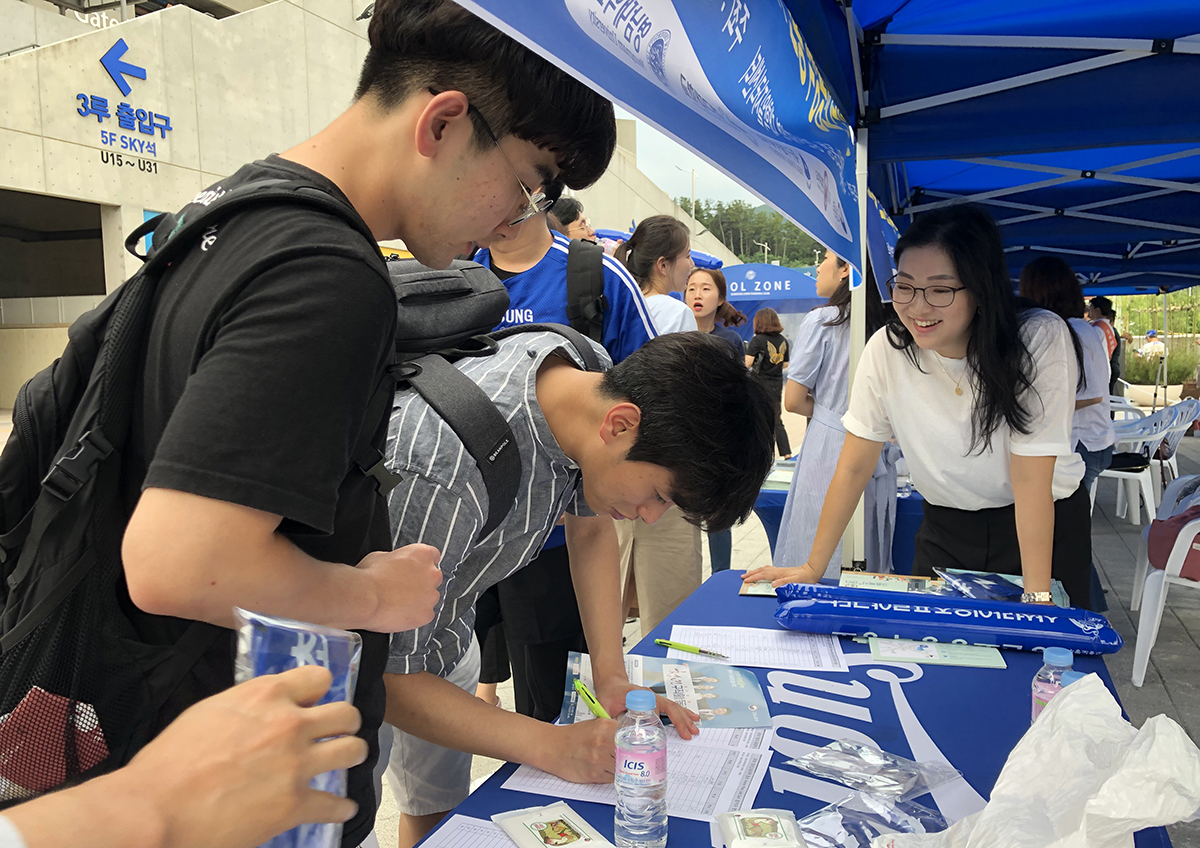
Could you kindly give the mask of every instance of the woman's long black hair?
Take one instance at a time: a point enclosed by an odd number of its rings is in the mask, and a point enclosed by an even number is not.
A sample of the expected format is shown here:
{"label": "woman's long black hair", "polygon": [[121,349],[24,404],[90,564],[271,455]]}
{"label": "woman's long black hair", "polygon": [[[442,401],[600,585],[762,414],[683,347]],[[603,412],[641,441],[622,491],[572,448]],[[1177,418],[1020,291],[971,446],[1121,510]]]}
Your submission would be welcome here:
{"label": "woman's long black hair", "polygon": [[[868,263],[865,285],[866,289],[866,333],[868,338],[885,325],[894,314],[882,301],[872,266]],[[847,323],[850,319],[851,309],[851,292],[848,279],[842,281],[827,301],[827,305],[838,309],[838,314],[824,324],[826,326],[836,326]],[[848,266],[847,261],[835,255],[838,269]]]}
{"label": "woman's long black hair", "polygon": [[1078,366],[1077,391],[1086,388],[1086,373],[1082,344],[1074,328],[1068,321],[1072,318],[1084,319],[1086,308],[1082,288],[1078,278],[1068,263],[1059,257],[1047,255],[1038,258],[1025,265],[1020,275],[1018,291],[1021,299],[1056,314],[1065,321],[1072,340]]}
{"label": "woman's long black hair", "polygon": [[[1024,394],[1031,388],[1036,365],[1020,334],[1022,319],[1007,268],[999,230],[990,214],[976,206],[958,205],[919,214],[898,241],[894,252],[897,266],[905,249],[935,245],[950,258],[959,280],[975,300],[976,307],[967,344],[967,365],[975,388],[970,452],[991,450],[991,437],[1003,422],[1014,432],[1029,434],[1033,418]],[[920,369],[916,342],[897,316],[887,323],[888,338],[894,349],[903,350],[914,366]]]}

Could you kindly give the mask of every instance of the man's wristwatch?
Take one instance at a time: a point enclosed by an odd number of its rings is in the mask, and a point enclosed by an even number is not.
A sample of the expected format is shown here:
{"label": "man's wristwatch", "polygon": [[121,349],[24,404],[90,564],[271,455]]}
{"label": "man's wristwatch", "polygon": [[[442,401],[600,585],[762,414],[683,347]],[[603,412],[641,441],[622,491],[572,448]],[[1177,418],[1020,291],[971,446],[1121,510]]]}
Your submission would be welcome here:
{"label": "man's wristwatch", "polygon": [[1021,603],[1050,603],[1053,599],[1050,591],[1041,591],[1039,592],[1022,592],[1021,599]]}

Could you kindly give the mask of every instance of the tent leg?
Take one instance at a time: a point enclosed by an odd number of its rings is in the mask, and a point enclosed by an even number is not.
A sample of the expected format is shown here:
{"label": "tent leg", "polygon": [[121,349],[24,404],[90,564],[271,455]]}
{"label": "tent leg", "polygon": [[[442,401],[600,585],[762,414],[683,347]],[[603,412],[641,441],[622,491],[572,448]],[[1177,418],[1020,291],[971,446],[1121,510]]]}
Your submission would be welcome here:
{"label": "tent leg", "polygon": [[[856,140],[856,179],[859,205],[858,228],[860,247],[859,266],[862,270],[860,285],[851,292],[851,334],[849,376],[851,386],[866,340],[866,272],[868,260],[868,251],[866,234],[868,210],[867,178],[868,172],[868,132],[866,128],[858,128]],[[865,563],[866,555],[864,498],[860,497],[843,545],[843,567],[846,571],[847,561]]]}

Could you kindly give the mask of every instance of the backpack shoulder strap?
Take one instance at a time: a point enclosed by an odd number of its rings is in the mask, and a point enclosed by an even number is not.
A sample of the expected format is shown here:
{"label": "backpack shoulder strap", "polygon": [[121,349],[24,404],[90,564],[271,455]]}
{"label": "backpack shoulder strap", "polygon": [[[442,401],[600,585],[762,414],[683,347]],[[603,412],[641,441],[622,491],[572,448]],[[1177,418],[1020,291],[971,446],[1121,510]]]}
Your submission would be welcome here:
{"label": "backpack shoulder strap", "polygon": [[568,252],[567,281],[567,298],[566,311],[571,328],[599,342],[603,341],[603,315],[608,306],[604,291],[603,263],[604,251],[601,246],[589,241],[576,239],[571,241]]}
{"label": "backpack shoulder strap", "polygon": [[400,366],[399,380],[410,384],[457,435],[475,461],[484,479],[489,504],[485,522],[476,538],[481,539],[492,533],[515,504],[521,478],[521,458],[512,430],[489,396],[475,383],[440,354],[431,354]]}
{"label": "backpack shoulder strap", "polygon": [[583,360],[585,365],[585,370],[592,372],[600,372],[606,370],[588,339],[580,332],[571,327],[554,323],[537,323],[516,325],[496,331],[490,334],[491,338],[498,340],[515,335],[534,332],[552,332],[563,336],[572,346]]}
{"label": "backpack shoulder strap", "polygon": [[[237,211],[256,205],[304,205],[339,217],[359,233],[374,247],[376,243],[374,236],[354,209],[321,188],[298,180],[265,179],[252,181],[228,190],[197,211],[186,209],[177,214],[164,213],[145,222],[131,233],[125,242],[126,250],[145,262],[147,273],[158,272],[194,245],[207,228]],[[145,256],[137,252],[137,243],[148,233],[154,233],[153,245]],[[380,254],[379,270],[387,276],[382,254]]]}

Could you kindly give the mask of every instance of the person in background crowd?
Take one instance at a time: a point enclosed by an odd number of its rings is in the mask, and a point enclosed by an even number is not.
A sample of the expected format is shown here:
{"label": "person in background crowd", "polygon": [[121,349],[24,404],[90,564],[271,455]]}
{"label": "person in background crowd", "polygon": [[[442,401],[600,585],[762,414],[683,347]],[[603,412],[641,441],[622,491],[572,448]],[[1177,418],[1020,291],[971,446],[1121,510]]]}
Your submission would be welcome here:
{"label": "person in background crowd", "polygon": [[791,451],[787,433],[782,420],[780,405],[783,377],[789,365],[789,343],[782,334],[783,326],[776,311],[769,307],[758,310],[754,317],[753,329],[755,334],[750,341],[745,354],[746,366],[757,372],[777,406],[776,441],[779,452],[785,458],[790,456]]}
{"label": "person in background crowd", "polygon": [[252,848],[299,824],[345,822],[357,812],[355,801],[310,789],[309,780],[326,771],[350,768],[368,757],[367,743],[354,735],[362,721],[358,710],[344,700],[312,707],[328,690],[332,680],[328,669],[307,665],[280,674],[258,677],[193,704],[122,768],[80,784],[13,806],[0,815],[0,848],[62,848],[76,845],[91,848]]}
{"label": "person in background crowd", "polygon": [[569,239],[596,240],[596,234],[589,221],[584,215],[583,204],[574,197],[559,197],[548,213],[548,222],[551,229],[564,235]]}
{"label": "person in background crowd", "polygon": [[889,438],[897,438],[915,486],[924,497],[924,518],[915,540],[914,574],[929,576],[935,566],[1023,575],[1026,602],[1050,603],[1051,576],[1060,579],[1075,605],[1086,607],[1090,599],[1090,502],[1081,484],[1085,466],[1070,441],[1078,367],[1068,325],[1058,316],[1041,309],[1020,309],[1013,293],[998,228],[987,212],[972,206],[954,206],[917,215],[894,249],[898,272],[890,288],[897,317],[868,341],[858,368],[844,425],[847,433],[808,560],[795,569],[749,572],[747,579],[814,582],[821,577]]}
{"label": "person in background crowd", "polygon": [[[826,306],[809,312],[801,323],[790,358],[784,394],[784,409],[809,418],[782,516],[773,558],[773,567],[785,570],[808,560],[817,529],[817,523],[846,433],[841,420],[848,403],[851,293],[849,287],[850,265],[828,249],[816,275],[817,296],[829,298]],[[873,571],[890,572],[891,540],[895,517],[895,468],[882,453],[866,495],[867,568]],[[885,324],[886,312],[871,273],[866,282],[866,323],[869,336]],[[840,540],[833,552],[825,577],[840,574],[842,555]]]}
{"label": "person in background crowd", "polygon": [[1095,296],[1089,302],[1087,316],[1090,321],[1104,332],[1106,345],[1109,355],[1110,368],[1109,395],[1118,395],[1122,393],[1118,382],[1122,376],[1125,348],[1127,336],[1123,337],[1115,328],[1116,314],[1111,300],[1103,296]]}
{"label": "person in background crowd", "polygon": [[1102,471],[1109,467],[1116,439],[1110,412],[1108,388],[1110,347],[1108,332],[1102,326],[1089,324],[1083,319],[1084,307],[1082,288],[1077,277],[1067,262],[1056,256],[1042,256],[1022,268],[1019,286],[1019,294],[1066,320],[1081,344],[1084,365],[1083,378],[1076,393],[1071,440],[1076,452],[1083,458],[1086,467],[1081,486],[1088,490]]}
{"label": "person in background crowd", "polygon": [[1147,358],[1161,357],[1165,355],[1165,346],[1157,331],[1153,329],[1146,332],[1146,340],[1138,350],[1138,355]]}
{"label": "person in background crowd", "polygon": [[643,219],[629,239],[616,249],[615,257],[623,263],[640,286],[655,325],[660,333],[680,332],[697,330],[697,323],[692,311],[679,300],[669,295],[683,291],[693,266],[690,251],[690,235],[686,226],[680,221],[668,215],[658,215]]}
{"label": "person in background crowd", "polygon": [[[689,276],[687,288],[684,294],[684,301],[694,312],[699,331],[717,336],[727,341],[735,355],[739,357],[743,356],[744,346],[741,336],[727,325],[739,326],[746,323],[747,317],[726,300],[727,284],[723,272],[718,269],[707,269],[695,268]],[[731,565],[732,549],[732,530],[707,532],[711,569],[713,573],[729,569]]]}
{"label": "person in background crowd", "polygon": [[727,283],[723,272],[718,269],[696,268],[689,276],[684,301],[693,309],[699,331],[719,336],[729,343],[738,357],[744,354],[744,345],[741,336],[730,328],[744,325],[748,320],[746,315],[731,305],[727,299]]}
{"label": "person in background crowd", "polygon": [[[626,615],[636,606],[641,622],[641,633],[648,633],[700,584],[703,563],[700,528],[687,522],[679,508],[672,507],[654,524],[624,521],[616,523],[622,567],[621,582]],[[696,320],[688,307],[669,294],[683,290],[691,270],[690,235],[685,224],[671,216],[657,215],[642,220],[628,239],[616,249],[616,258],[623,262],[644,293],[647,306],[659,332],[664,334],[697,330]]]}

